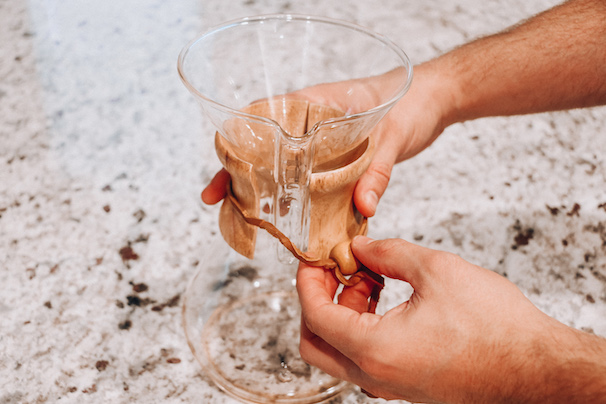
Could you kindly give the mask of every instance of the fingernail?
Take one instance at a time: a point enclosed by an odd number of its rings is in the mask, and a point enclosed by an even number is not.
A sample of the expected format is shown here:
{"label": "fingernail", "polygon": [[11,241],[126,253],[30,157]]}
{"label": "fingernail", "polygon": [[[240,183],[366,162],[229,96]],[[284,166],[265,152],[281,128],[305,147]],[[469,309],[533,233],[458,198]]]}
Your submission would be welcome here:
{"label": "fingernail", "polygon": [[361,247],[371,243],[374,240],[366,236],[360,235],[358,235],[354,237],[352,241],[352,245],[354,244]]}
{"label": "fingernail", "polygon": [[369,191],[366,195],[365,199],[369,209],[374,213],[376,210],[379,200],[377,193],[373,191]]}
{"label": "fingernail", "polygon": [[377,396],[373,395],[367,391],[365,389],[361,388],[361,392],[363,393],[370,398],[374,398],[372,399],[378,398]]}

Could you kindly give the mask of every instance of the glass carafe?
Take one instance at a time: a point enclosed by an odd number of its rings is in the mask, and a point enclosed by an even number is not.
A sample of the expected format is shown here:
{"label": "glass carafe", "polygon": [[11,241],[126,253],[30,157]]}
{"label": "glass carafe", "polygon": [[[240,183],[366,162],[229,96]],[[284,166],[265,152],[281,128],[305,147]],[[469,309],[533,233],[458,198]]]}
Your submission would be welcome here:
{"label": "glass carafe", "polygon": [[204,369],[223,390],[240,400],[257,403],[309,403],[320,402],[338,394],[346,384],[305,364],[298,355],[300,311],[294,283],[298,262],[272,235],[244,221],[243,214],[271,223],[301,250],[315,257],[326,259],[334,246],[366,231],[366,221],[355,208],[352,197],[356,181],[370,164],[374,149],[371,131],[392,106],[405,94],[411,82],[412,68],[404,52],[386,38],[354,24],[325,18],[293,15],[268,15],[242,19],[216,27],[190,42],[179,55],[178,68],[181,79],[218,131],[207,141],[231,176],[230,197],[223,201],[219,214],[219,226],[223,237],[201,254],[200,267],[185,295],[183,310],[184,325],[190,347]]}

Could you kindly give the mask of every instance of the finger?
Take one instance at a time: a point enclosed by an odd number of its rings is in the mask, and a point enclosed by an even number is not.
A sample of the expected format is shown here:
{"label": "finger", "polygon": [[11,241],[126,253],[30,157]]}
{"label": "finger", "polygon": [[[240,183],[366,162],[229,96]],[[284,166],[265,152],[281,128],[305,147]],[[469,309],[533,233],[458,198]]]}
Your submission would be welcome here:
{"label": "finger", "polygon": [[382,240],[376,241],[364,236],[357,236],[352,241],[352,250],[357,259],[364,265],[375,273],[386,276],[390,278],[402,280],[410,283],[417,293],[422,292],[426,283],[427,278],[431,275],[433,262],[435,258],[440,256],[441,252],[436,251],[409,243],[403,240],[397,239]]}
{"label": "finger", "polygon": [[370,332],[380,317],[367,313],[359,313],[346,306],[334,304],[330,290],[326,289],[324,270],[319,268],[301,265],[297,275],[297,290],[299,294],[304,322],[309,331],[317,336],[344,355],[354,361],[364,351],[364,347],[371,343]]}
{"label": "finger", "polygon": [[366,278],[364,278],[351,287],[345,287],[337,299],[339,304],[350,308],[359,313],[367,312],[369,309],[369,304],[368,300],[375,285],[372,281]]}
{"label": "finger", "polygon": [[230,175],[225,169],[221,169],[213,178],[211,181],[202,192],[201,197],[203,202],[206,204],[212,205],[217,203],[224,199],[226,195],[226,189],[228,184],[230,180]]}
{"label": "finger", "polygon": [[[355,363],[318,337],[312,334],[308,330],[301,334],[300,353],[303,360],[307,363],[320,369],[326,373],[359,386],[370,397],[376,398],[380,396],[390,399],[399,398],[386,391],[379,390],[375,380],[370,377]],[[309,340],[302,335],[310,334],[313,337]],[[367,390],[376,390],[377,397]],[[302,324],[302,331],[306,329],[305,324]]]}
{"label": "finger", "polygon": [[369,167],[357,182],[354,192],[354,204],[361,214],[367,217],[371,217],[375,214],[377,206],[387,187],[389,182],[393,166],[396,160],[394,152],[394,148],[387,144],[386,146],[378,147],[375,155]]}
{"label": "finger", "polygon": [[322,339],[316,335],[309,331],[304,321],[302,319],[300,344],[299,349],[301,357],[306,363],[319,368],[334,377],[354,383],[359,382],[361,371],[356,364]]}
{"label": "finger", "polygon": [[301,272],[305,272],[305,280],[309,279],[311,284],[312,283],[321,290],[325,291],[330,300],[333,301],[340,284],[332,272],[321,267],[310,266],[302,262],[301,261],[297,274],[297,288]]}
{"label": "finger", "polygon": [[[362,373],[357,365],[351,360],[344,355],[337,349],[328,343],[319,336],[310,331],[304,318],[306,313],[304,312],[302,317],[301,326],[300,353],[303,360],[307,363],[317,367],[329,374],[340,379],[356,383],[360,382]],[[303,284],[309,283],[312,286],[325,291],[324,296],[327,302],[329,299],[331,302],[339,284],[331,272],[317,267],[311,267],[301,263],[297,279],[297,286],[298,290]]]}
{"label": "finger", "polygon": [[[305,264],[301,263],[297,275],[297,289],[307,282],[317,288],[321,291],[325,291],[325,298],[332,301],[339,285],[337,281],[330,271],[317,267],[312,267]],[[338,351],[309,330],[302,316],[301,333],[301,342],[300,349],[306,351],[306,353],[315,352],[314,357],[308,358],[314,365],[318,365],[318,358],[323,357],[332,361],[336,361],[340,362],[346,358]]]}
{"label": "finger", "polygon": [[[322,268],[317,268],[324,272],[324,283],[326,291],[333,301],[340,284],[339,282],[333,274],[332,271],[326,270]],[[305,266],[306,264],[301,263],[301,266]]]}

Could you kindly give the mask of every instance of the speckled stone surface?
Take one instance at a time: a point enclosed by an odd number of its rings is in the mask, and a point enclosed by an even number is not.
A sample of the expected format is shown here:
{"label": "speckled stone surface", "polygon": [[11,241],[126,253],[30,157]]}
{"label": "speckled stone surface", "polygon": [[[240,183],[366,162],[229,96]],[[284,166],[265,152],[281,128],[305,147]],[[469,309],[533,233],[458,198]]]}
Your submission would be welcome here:
{"label": "speckled stone surface", "polygon": [[[217,208],[200,205],[198,193],[218,167],[210,139],[213,131],[177,77],[175,60],[182,46],[199,32],[226,20],[249,15],[279,12],[308,13],[355,21],[388,36],[403,47],[416,64],[475,37],[501,29],[556,3],[548,0],[483,1],[471,0],[408,2],[392,0],[377,2],[256,0],[234,1],[80,1],[0,0],[0,345],[0,403],[233,403],[202,373],[187,345],[181,325],[181,298],[204,250],[217,234]],[[396,167],[390,187],[371,223],[370,235],[376,238],[401,237],[423,245],[455,252],[468,260],[508,276],[541,309],[565,323],[606,337],[606,177],[605,108],[483,120],[452,126],[428,151]],[[406,287],[389,282],[381,305],[394,306],[410,292]],[[373,402],[354,388],[331,403]]]}

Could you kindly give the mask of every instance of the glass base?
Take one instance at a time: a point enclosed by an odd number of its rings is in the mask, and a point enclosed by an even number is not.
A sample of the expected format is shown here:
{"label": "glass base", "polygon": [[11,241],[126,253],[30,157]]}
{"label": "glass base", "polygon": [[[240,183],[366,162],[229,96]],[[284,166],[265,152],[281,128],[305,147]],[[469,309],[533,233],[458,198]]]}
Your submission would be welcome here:
{"label": "glass base", "polygon": [[205,322],[203,297],[207,282],[201,270],[191,282],[184,299],[183,318],[187,338],[192,351],[206,372],[221,389],[231,396],[250,403],[319,403],[337,395],[348,385],[344,382],[328,375],[305,363],[299,356],[300,308],[296,290],[260,293],[236,299],[215,309]]}

